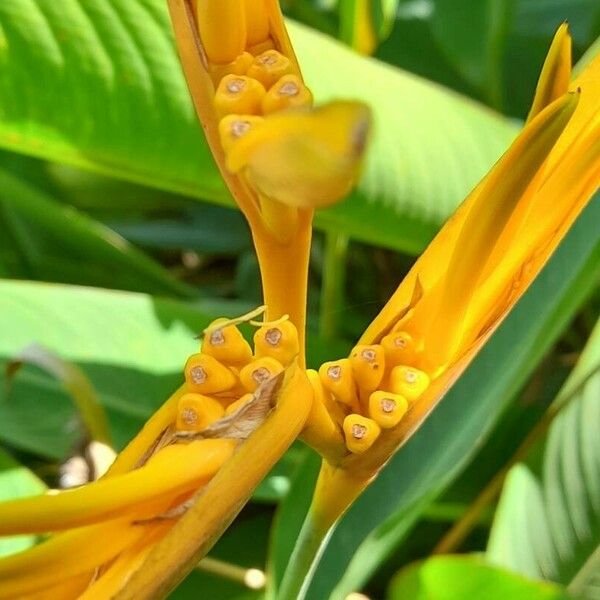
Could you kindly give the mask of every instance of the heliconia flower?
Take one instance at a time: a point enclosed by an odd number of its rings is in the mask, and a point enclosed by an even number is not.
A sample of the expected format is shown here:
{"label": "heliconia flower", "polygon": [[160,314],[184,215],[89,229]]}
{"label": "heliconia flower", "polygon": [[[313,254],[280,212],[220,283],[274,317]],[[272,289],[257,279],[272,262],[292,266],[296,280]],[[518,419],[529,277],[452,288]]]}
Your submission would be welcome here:
{"label": "heliconia flower", "polygon": [[[312,391],[304,373],[297,365],[299,344],[297,328],[287,319],[257,325],[253,349],[236,326],[265,311],[263,307],[237,320],[217,319],[204,332],[201,352],[190,356],[182,370],[186,381],[146,424],[142,430],[118,456],[106,475],[97,481],[76,489],[0,503],[0,536],[20,534],[52,534],[47,540],[32,548],[0,560],[0,598],[70,598],[103,599],[129,593],[124,589],[132,579],[133,598],[156,597],[157,590],[168,590],[181,570],[195,566],[197,552],[207,549],[258,484],[304,427],[312,403]],[[164,560],[160,557],[161,568],[139,569],[156,559],[153,553],[169,547],[170,533],[179,541]],[[261,436],[251,435],[260,427]]]}
{"label": "heliconia flower", "polygon": [[260,265],[267,318],[273,320],[288,314],[300,334],[300,363],[304,364],[304,337],[307,273],[313,209],[333,203],[346,195],[358,177],[370,124],[370,111],[365,105],[355,102],[335,102],[313,110],[311,93],[303,81],[298,63],[284,25],[278,0],[168,0],[176,39],[190,92],[213,154],[233,197],[250,224]]}
{"label": "heliconia flower", "polygon": [[543,68],[527,124],[510,148],[457,210],[422,255],[381,312],[367,328],[349,357],[327,363],[319,372],[321,384],[345,410],[342,426],[349,452],[340,459],[324,461],[312,507],[311,526],[322,534],[333,524],[430,413],[536,277],[580,212],[600,186],[600,55],[595,58],[574,82],[570,81],[570,38],[566,24],[559,28]]}

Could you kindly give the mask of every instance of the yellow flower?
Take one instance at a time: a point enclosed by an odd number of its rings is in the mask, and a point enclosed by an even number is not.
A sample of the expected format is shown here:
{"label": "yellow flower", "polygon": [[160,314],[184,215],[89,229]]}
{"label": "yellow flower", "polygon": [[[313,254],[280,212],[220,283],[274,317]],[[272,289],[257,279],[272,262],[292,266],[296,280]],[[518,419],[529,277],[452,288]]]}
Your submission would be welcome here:
{"label": "yellow flower", "polygon": [[[345,377],[349,388],[354,390],[355,405],[350,405],[342,394],[336,395],[337,402],[352,407],[343,424],[349,453],[340,460],[324,462],[312,509],[313,526],[323,531],[329,528],[429,414],[535,278],[600,183],[600,55],[596,58],[574,82],[570,83],[570,38],[565,24],[558,31],[545,64],[527,124],[513,144],[442,229],[385,306],[363,334],[350,358],[332,362],[321,373],[322,384],[336,396],[335,387]],[[377,377],[367,369],[376,369]]]}
{"label": "yellow flower", "polygon": [[302,80],[300,69],[285,28],[278,0],[168,0],[179,51],[190,92],[214,157],[235,200],[249,222],[261,268],[264,299],[269,321],[287,314],[296,326],[300,337],[300,364],[304,365],[304,339],[308,265],[313,209],[339,200],[349,191],[358,176],[371,120],[367,106],[354,102],[337,102],[312,110],[312,95]]}

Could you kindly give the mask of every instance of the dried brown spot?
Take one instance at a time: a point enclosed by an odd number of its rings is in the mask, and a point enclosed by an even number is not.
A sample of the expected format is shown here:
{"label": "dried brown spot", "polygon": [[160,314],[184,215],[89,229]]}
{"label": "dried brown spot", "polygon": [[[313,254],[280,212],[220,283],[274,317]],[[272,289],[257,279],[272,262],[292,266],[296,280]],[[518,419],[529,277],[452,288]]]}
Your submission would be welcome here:
{"label": "dried brown spot", "polygon": [[265,341],[270,345],[274,347],[278,346],[282,338],[282,333],[280,329],[276,328],[270,328],[265,334]]}
{"label": "dried brown spot", "polygon": [[279,58],[276,53],[267,53],[262,55],[261,55],[256,58],[257,62],[263,65],[271,66],[277,63]]}
{"label": "dried brown spot", "polygon": [[416,372],[411,370],[407,370],[404,377],[406,382],[410,384],[412,384],[416,382],[418,378],[418,376]]}
{"label": "dried brown spot", "polygon": [[234,79],[227,83],[227,90],[229,93],[236,94],[240,93],[245,87],[245,81],[242,79]]}
{"label": "dried brown spot", "polygon": [[232,136],[237,139],[243,136],[251,130],[251,124],[247,121],[239,120],[235,120],[231,125],[230,131]]}
{"label": "dried brown spot", "polygon": [[396,401],[391,398],[383,398],[380,403],[382,411],[385,413],[393,413],[396,408]]}
{"label": "dried brown spot", "polygon": [[405,348],[407,344],[407,343],[406,339],[400,336],[399,336],[394,339],[394,344],[396,347]]}
{"label": "dried brown spot", "polygon": [[204,368],[198,365],[191,368],[189,373],[191,379],[194,384],[202,384],[206,382],[207,378],[207,374]]}
{"label": "dried brown spot", "polygon": [[267,368],[263,367],[259,367],[259,368],[253,371],[251,377],[256,383],[260,384],[266,381],[271,377],[271,373]]}
{"label": "dried brown spot", "polygon": [[365,426],[358,424],[354,424],[352,427],[352,435],[355,439],[359,440],[364,438],[367,432],[367,428]]}
{"label": "dried brown spot", "polygon": [[292,97],[298,95],[299,89],[297,85],[293,81],[288,81],[279,87],[278,92],[279,96],[288,96]]}
{"label": "dried brown spot", "polygon": [[334,366],[330,366],[327,370],[327,376],[331,379],[335,381],[338,381],[341,377],[342,370],[340,366],[338,365],[332,365]]}
{"label": "dried brown spot", "polygon": [[194,409],[190,407],[185,407],[181,412],[181,417],[182,421],[188,425],[195,425],[198,421],[198,414]]}
{"label": "dried brown spot", "polygon": [[225,342],[225,338],[222,329],[217,329],[211,333],[209,338],[210,342],[211,345],[216,346],[223,345]]}
{"label": "dried brown spot", "polygon": [[374,349],[364,349],[361,353],[361,357],[364,359],[368,362],[372,362],[376,360],[377,355]]}

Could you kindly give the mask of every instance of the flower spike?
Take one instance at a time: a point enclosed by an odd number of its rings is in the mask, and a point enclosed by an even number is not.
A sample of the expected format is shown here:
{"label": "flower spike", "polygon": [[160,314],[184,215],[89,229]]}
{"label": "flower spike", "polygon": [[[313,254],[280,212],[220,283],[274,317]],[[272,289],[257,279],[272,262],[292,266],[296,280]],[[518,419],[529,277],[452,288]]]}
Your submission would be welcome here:
{"label": "flower spike", "polygon": [[460,341],[464,319],[482,272],[496,243],[526,190],[535,183],[535,179],[554,145],[562,133],[577,107],[579,96],[577,92],[566,94],[549,106],[532,121],[482,184],[477,188],[472,206],[467,214],[456,242],[443,279],[441,283],[440,298],[436,317],[431,320],[425,344],[429,362],[437,368],[444,367],[454,354]]}
{"label": "flower spike", "polygon": [[342,199],[356,182],[364,152],[364,144],[370,124],[367,108],[356,103],[340,103],[312,111],[312,95],[304,82],[286,31],[278,0],[168,0],[175,35],[191,95],[211,149],[225,181],[238,205],[250,224],[260,266],[265,302],[268,306],[268,320],[276,319],[287,313],[299,332],[300,363],[304,365],[304,341],[307,268],[313,209]]}

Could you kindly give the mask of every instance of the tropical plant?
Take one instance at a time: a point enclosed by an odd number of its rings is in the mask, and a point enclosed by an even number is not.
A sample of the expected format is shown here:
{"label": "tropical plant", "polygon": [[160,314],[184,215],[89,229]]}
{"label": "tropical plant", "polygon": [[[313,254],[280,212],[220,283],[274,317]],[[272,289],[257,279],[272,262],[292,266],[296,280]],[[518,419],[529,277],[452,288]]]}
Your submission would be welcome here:
{"label": "tropical plant", "polygon": [[[518,427],[502,414],[559,337],[578,351],[596,319],[600,248],[597,199],[590,203],[600,180],[600,58],[595,43],[571,74],[572,54],[579,51],[565,23],[557,27],[522,129],[498,111],[524,113],[517,99],[508,101],[502,66],[527,3],[484,2],[469,18],[470,28],[483,24],[481,35],[464,34],[445,0],[431,3],[429,16],[411,3],[351,1],[329,6],[293,1],[286,9],[354,46],[355,52],[302,25],[286,26],[277,0],[168,0],[169,14],[161,0],[70,0],[60,5],[40,0],[13,0],[0,6],[1,89],[0,142],[8,151],[2,157],[0,269],[2,348],[8,386],[0,410],[0,438],[12,456],[2,454],[6,502],[0,505],[0,535],[8,536],[0,548],[0,598],[153,598],[190,593],[212,598],[242,597],[222,580],[238,580],[271,598],[343,598],[364,585],[391,558],[392,568],[424,554],[404,541],[412,529],[448,508],[449,486],[487,436],[489,445],[472,462],[478,473],[465,496],[473,505],[443,518],[454,523],[436,546],[430,534],[425,552],[446,553],[457,549],[480,522],[509,475],[485,557],[434,557],[395,576],[388,592],[392,598],[537,597],[596,597],[597,505],[594,438],[574,414],[594,415],[596,334],[556,403],[518,411],[526,423]],[[444,53],[423,59],[422,71],[454,64],[454,78],[439,80],[492,105],[495,111],[417,76],[358,54],[388,55],[410,14],[421,14]],[[346,293],[362,299],[390,293],[379,279],[394,269],[406,275],[376,316],[360,309],[351,320],[338,317]],[[310,266],[313,220],[319,230],[314,253],[322,277],[318,336],[310,334]],[[231,563],[264,560],[253,549],[273,518],[266,577]],[[542,485],[519,462],[529,457],[550,429]],[[218,262],[211,277],[210,260],[237,253],[237,295]],[[354,246],[356,267],[346,270],[351,238],[403,252],[399,257]],[[235,201],[251,233],[230,209],[195,205],[185,194],[222,204]],[[497,161],[435,236],[441,223],[493,161]],[[74,489],[50,491],[18,461],[38,470],[48,484]],[[566,327],[577,312],[583,324],[579,335]],[[497,448],[506,431],[521,442]],[[534,517],[522,515],[522,497],[528,497]],[[413,265],[407,258],[434,238]],[[36,467],[36,455],[60,468]],[[557,472],[567,462],[575,469],[567,477]],[[528,536],[520,518],[536,523]],[[200,329],[200,349],[189,342]],[[171,30],[186,79],[179,70]],[[385,265],[374,275],[373,258]]]}

